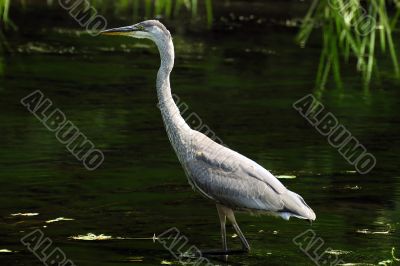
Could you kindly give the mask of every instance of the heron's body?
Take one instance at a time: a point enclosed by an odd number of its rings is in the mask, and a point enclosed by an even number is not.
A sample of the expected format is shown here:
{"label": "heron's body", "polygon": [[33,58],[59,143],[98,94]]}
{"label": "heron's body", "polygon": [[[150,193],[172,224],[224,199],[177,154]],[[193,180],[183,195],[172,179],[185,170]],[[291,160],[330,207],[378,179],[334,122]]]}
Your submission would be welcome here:
{"label": "heron's body", "polygon": [[271,173],[255,162],[232,150],[217,143],[202,133],[190,128],[182,117],[172,97],[170,85],[170,76],[174,63],[174,49],[172,39],[168,31],[160,22],[152,20],[143,22],[132,26],[105,31],[106,34],[130,35],[126,32],[132,32],[131,37],[148,38],[155,42],[160,53],[161,65],[157,75],[157,93],[161,112],[167,133],[171,143],[184,169],[192,188],[216,203],[220,219],[223,244],[223,249],[227,250],[226,243],[225,223],[226,217],[230,220],[241,239],[245,249],[249,250],[249,246],[238,226],[233,215],[233,210],[245,210],[268,213],[288,219],[292,216],[303,219],[314,220],[316,216],[313,211],[298,194],[290,191],[277,179]]}

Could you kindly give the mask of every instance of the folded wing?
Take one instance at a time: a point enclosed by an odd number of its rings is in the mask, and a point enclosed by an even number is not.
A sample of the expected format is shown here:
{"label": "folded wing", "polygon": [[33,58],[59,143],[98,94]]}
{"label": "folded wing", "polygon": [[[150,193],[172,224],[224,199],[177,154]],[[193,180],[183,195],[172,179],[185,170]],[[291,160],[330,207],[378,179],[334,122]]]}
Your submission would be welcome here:
{"label": "folded wing", "polygon": [[193,187],[205,196],[223,205],[238,209],[244,209],[277,213],[287,220],[291,216],[307,219],[315,219],[315,215],[300,196],[295,193],[290,191],[277,179],[272,174],[257,163],[238,153],[215,142],[200,132],[194,131],[194,140],[191,146],[191,156],[184,164],[189,180]]}

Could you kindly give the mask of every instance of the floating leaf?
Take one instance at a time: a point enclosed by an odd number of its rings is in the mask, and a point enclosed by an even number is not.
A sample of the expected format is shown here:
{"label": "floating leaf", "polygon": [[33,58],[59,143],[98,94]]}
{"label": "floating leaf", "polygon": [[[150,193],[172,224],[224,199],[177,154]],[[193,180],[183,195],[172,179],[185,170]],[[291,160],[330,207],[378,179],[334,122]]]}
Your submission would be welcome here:
{"label": "floating leaf", "polygon": [[14,213],[16,214],[11,214],[11,216],[21,216],[30,217],[39,215],[39,213]]}
{"label": "floating leaf", "polygon": [[351,251],[337,250],[329,249],[324,252],[325,253],[335,255],[342,255],[351,253]]}
{"label": "floating leaf", "polygon": [[368,229],[360,229],[356,231],[357,233],[366,234],[390,234],[391,230],[391,226],[392,225],[388,224],[388,229],[385,231],[371,231]]}
{"label": "floating leaf", "polygon": [[294,175],[280,175],[276,176],[278,179],[294,179],[297,177]]}
{"label": "floating leaf", "polygon": [[52,220],[45,221],[47,222],[45,223],[52,223],[62,221],[71,221],[75,219],[69,218],[60,217]]}
{"label": "floating leaf", "polygon": [[13,253],[13,251],[6,249],[0,249],[0,253]]}
{"label": "floating leaf", "polygon": [[111,236],[107,236],[102,234],[98,235],[96,235],[92,233],[88,233],[87,235],[83,235],[73,236],[69,238],[76,240],[93,241],[110,240],[113,238]]}

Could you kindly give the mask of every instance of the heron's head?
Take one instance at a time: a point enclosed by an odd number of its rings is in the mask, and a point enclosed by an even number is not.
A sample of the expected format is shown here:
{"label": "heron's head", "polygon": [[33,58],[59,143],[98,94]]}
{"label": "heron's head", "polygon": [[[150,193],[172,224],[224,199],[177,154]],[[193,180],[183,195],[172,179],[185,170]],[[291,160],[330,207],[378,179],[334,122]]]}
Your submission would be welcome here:
{"label": "heron's head", "polygon": [[145,38],[150,39],[156,42],[156,41],[166,39],[170,39],[171,37],[170,33],[162,23],[157,20],[147,20],[142,22],[141,22],[131,26],[127,26],[118,28],[109,29],[101,32],[102,35],[119,35],[132,37],[137,38]]}

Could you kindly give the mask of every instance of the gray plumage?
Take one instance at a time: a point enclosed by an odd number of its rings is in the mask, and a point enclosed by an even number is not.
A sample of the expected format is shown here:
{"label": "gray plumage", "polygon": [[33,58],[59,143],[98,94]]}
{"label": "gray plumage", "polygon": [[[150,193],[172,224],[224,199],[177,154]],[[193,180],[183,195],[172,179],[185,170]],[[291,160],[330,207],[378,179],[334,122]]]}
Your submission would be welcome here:
{"label": "gray plumage", "polygon": [[216,203],[220,218],[223,247],[227,252],[225,225],[226,217],[231,221],[241,240],[245,250],[249,250],[250,248],[234,217],[233,210],[245,210],[270,214],[282,217],[287,220],[292,216],[303,219],[315,220],[316,216],[312,209],[307,205],[301,196],[289,190],[277,179],[271,173],[255,162],[232,150],[217,143],[202,133],[190,128],[182,117],[172,97],[170,85],[170,76],[174,63],[174,49],[171,35],[164,25],[155,20],[148,20],[132,26],[114,29],[103,32],[105,34],[112,34],[127,35],[138,38],[147,38],[153,40],[157,46],[161,57],[161,65],[158,72],[156,84],[160,110],[169,139],[184,169],[192,188]]}

